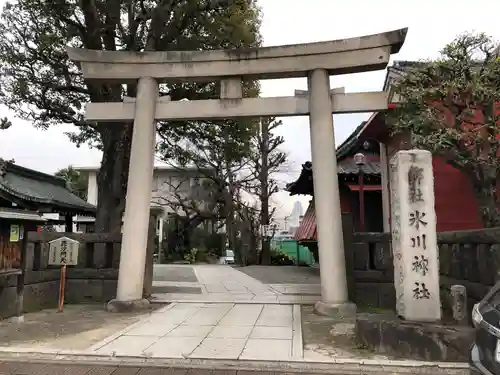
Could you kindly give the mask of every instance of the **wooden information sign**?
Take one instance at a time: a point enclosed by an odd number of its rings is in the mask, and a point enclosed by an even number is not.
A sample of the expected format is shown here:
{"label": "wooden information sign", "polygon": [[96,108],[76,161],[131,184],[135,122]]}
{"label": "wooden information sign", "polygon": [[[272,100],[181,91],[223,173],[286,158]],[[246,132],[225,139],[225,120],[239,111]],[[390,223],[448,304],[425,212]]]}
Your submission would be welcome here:
{"label": "wooden information sign", "polygon": [[62,312],[63,308],[66,277],[66,265],[77,265],[78,261],[79,242],[75,240],[66,237],[62,237],[49,242],[49,265],[61,265],[61,270],[59,291],[58,312]]}

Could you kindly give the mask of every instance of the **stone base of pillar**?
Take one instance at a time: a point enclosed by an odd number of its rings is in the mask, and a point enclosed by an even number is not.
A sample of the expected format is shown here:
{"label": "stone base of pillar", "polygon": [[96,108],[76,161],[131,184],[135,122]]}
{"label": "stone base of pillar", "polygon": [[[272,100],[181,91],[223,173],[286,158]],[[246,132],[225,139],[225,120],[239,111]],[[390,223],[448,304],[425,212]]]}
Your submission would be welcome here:
{"label": "stone base of pillar", "polygon": [[356,305],[351,302],[346,302],[341,304],[329,303],[321,301],[317,301],[314,307],[315,312],[321,315],[343,320],[346,319],[356,319]]}
{"label": "stone base of pillar", "polygon": [[24,320],[24,315],[20,316],[11,317],[10,320],[13,323],[24,323],[25,319]]}
{"label": "stone base of pillar", "polygon": [[128,312],[136,311],[147,310],[151,308],[151,304],[147,299],[143,299],[130,301],[122,301],[114,299],[107,303],[106,307],[106,311],[115,313]]}

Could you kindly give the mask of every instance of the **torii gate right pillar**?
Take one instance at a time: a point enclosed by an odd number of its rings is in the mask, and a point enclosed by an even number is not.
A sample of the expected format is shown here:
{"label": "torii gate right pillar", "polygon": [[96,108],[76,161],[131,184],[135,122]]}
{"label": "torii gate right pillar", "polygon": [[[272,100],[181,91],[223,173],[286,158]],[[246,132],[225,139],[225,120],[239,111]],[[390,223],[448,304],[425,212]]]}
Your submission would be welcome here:
{"label": "torii gate right pillar", "polygon": [[320,265],[321,289],[321,300],[316,303],[315,308],[317,312],[323,315],[333,315],[341,317],[355,316],[356,306],[348,301],[348,297],[342,225],[338,183],[337,174],[337,166],[331,101],[329,75],[325,69],[316,69],[308,73],[308,88],[310,108],[310,129],[315,205]]}

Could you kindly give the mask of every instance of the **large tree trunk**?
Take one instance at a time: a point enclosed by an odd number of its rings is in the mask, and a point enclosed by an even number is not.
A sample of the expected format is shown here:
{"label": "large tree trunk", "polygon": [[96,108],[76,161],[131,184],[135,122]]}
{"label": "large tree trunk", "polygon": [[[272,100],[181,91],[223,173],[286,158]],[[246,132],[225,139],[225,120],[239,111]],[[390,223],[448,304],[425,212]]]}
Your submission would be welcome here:
{"label": "large tree trunk", "polygon": [[475,172],[472,179],[477,203],[480,216],[483,222],[484,227],[488,228],[491,227],[500,227],[499,197],[497,193],[497,169],[494,167],[487,168],[487,167],[475,167]]}
{"label": "large tree trunk", "polygon": [[108,232],[119,232],[121,229],[125,206],[132,134],[133,124],[102,124],[102,129],[101,133],[103,146],[103,156],[100,170],[97,177],[98,187],[98,197],[97,214],[95,227],[95,231],[99,233]]}

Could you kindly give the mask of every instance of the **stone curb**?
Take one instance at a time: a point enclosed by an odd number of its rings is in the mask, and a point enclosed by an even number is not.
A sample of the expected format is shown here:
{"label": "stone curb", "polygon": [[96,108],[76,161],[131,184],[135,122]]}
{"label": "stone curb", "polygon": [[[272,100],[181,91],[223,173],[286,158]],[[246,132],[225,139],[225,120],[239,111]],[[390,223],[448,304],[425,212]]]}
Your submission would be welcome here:
{"label": "stone curb", "polygon": [[466,363],[423,362],[415,361],[383,360],[339,358],[334,360],[334,363],[297,361],[283,362],[232,360],[175,359],[167,358],[125,357],[114,357],[107,355],[76,354],[62,351],[55,355],[29,352],[12,351],[0,353],[0,361],[7,362],[27,362],[35,364],[50,364],[100,366],[131,367],[151,368],[160,367],[223,370],[282,372],[289,372],[345,375],[354,374],[380,375],[401,374],[423,374],[470,375],[470,366]]}
{"label": "stone curb", "polygon": [[301,305],[293,305],[292,337],[292,356],[294,360],[303,358],[303,343],[302,326]]}

